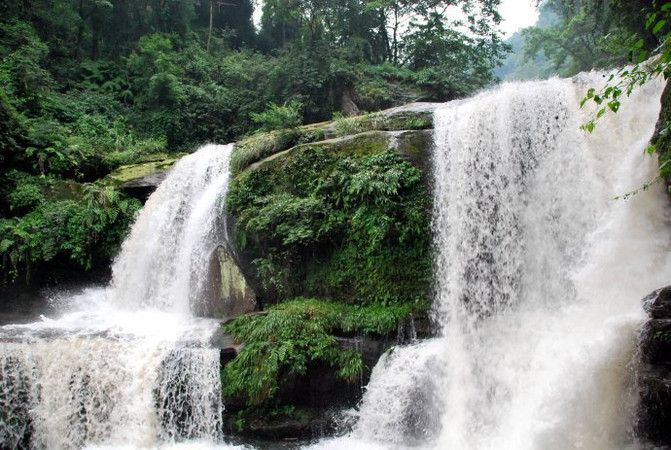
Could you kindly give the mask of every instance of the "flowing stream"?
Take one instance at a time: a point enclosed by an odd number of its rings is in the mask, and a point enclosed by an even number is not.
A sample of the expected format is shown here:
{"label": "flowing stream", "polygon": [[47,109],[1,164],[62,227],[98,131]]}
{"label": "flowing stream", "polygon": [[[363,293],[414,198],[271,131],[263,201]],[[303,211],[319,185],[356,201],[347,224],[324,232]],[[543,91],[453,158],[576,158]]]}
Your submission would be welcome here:
{"label": "flowing stream", "polygon": [[2,448],[24,448],[27,444],[36,449],[102,448],[154,448],[175,445],[181,442],[222,443],[222,408],[218,350],[208,346],[211,336],[218,326],[216,321],[194,317],[204,307],[199,301],[207,279],[207,264],[222,235],[222,225],[218,222],[229,180],[228,165],[232,146],[208,145],[179,161],[142,210],[113,267],[113,281],[109,287],[88,289],[77,295],[61,298],[61,316],[23,325],[0,326],[0,440]]}
{"label": "flowing stream", "polygon": [[[590,136],[578,129],[592,114],[577,107],[586,88],[604,82],[600,74],[590,74],[567,80],[506,84],[467,100],[449,102],[436,111],[434,156],[436,275],[435,315],[443,330],[440,337],[389,351],[376,365],[350,434],[313,444],[318,449],[366,449],[541,450],[642,448],[632,434],[636,402],[634,373],[636,331],[644,319],[640,298],[670,281],[671,255],[669,200],[660,184],[619,200],[655,177],[657,160],[643,153],[658,116],[662,84],[651,82],[624,101],[620,113],[605,115]],[[207,345],[217,322],[194,317],[203,311],[209,258],[226,231],[218,219],[228,184],[228,164],[231,147],[210,145],[182,159],[146,204],[114,264],[112,285],[65,297],[62,315],[28,324],[0,326],[0,440],[5,448],[97,448],[231,448],[223,441],[218,351]]]}
{"label": "flowing stream", "polygon": [[642,448],[633,435],[636,401],[634,372],[636,331],[644,319],[640,300],[651,291],[670,282],[671,267],[670,203],[661,183],[619,200],[657,176],[657,160],[644,153],[659,112],[662,83],[650,83],[627,99],[619,113],[604,116],[589,136],[578,129],[592,114],[577,107],[586,88],[604,83],[601,74],[590,74],[567,80],[506,84],[470,99],[446,104],[435,112],[434,183],[435,187],[434,230],[437,253],[435,314],[442,327],[441,337],[412,346],[393,349],[375,367],[351,434],[316,444],[317,449],[379,449],[416,448],[470,450],[480,449],[541,450]]}

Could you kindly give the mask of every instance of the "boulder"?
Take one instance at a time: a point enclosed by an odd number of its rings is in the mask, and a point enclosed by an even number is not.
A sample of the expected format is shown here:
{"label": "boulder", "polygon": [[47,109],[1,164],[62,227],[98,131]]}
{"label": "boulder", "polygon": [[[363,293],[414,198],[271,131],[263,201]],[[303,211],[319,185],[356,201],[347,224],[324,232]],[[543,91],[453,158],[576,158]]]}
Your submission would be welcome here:
{"label": "boulder", "polygon": [[132,196],[139,199],[144,202],[164,179],[167,175],[170,168],[180,159],[183,154],[167,156],[161,154],[146,158],[140,163],[121,166],[105,177],[104,182],[112,185]]}
{"label": "boulder", "polygon": [[637,373],[639,396],[639,402],[637,426],[638,434],[647,441],[655,445],[667,448],[671,445],[671,428],[667,425],[671,419],[671,285],[653,292],[643,300],[643,306],[650,318],[642,327],[640,343],[640,358]]}
{"label": "boulder", "polygon": [[644,309],[650,318],[655,319],[666,319],[671,318],[671,286],[667,286],[656,290],[643,299],[643,305]]}
{"label": "boulder", "polygon": [[210,267],[210,279],[206,302],[197,313],[203,316],[223,318],[233,318],[243,314],[250,313],[257,309],[257,296],[245,277],[232,254],[225,246],[218,246],[212,256]]}

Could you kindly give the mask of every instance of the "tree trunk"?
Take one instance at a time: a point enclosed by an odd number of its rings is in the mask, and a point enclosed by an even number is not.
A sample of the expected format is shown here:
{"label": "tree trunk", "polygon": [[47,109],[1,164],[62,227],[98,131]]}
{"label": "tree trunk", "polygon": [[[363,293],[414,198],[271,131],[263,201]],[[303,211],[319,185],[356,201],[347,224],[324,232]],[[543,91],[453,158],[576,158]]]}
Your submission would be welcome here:
{"label": "tree trunk", "polygon": [[213,24],[214,4],[214,0],[210,0],[209,21],[208,35],[207,40],[207,45],[206,50],[209,54],[210,49],[211,39],[213,28]]}

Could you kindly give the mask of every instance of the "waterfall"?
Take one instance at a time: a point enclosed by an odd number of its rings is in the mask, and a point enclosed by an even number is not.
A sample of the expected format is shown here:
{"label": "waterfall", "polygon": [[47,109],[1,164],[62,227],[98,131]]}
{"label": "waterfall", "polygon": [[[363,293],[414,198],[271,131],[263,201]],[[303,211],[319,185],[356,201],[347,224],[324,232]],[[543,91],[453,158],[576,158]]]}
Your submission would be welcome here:
{"label": "waterfall", "polygon": [[230,149],[219,145],[207,145],[194,154],[182,158],[171,173],[147,202],[140,214],[128,238],[124,241],[121,253],[113,265],[112,300],[121,306],[134,308],[151,307],[182,313],[199,309],[203,297],[209,260],[217,244],[217,230],[223,231],[224,227],[217,227],[228,185]]}
{"label": "waterfall", "polygon": [[671,242],[669,204],[664,185],[658,184],[625,199],[617,198],[635,190],[657,176],[657,160],[644,152],[657,120],[662,83],[654,81],[636,90],[618,113],[602,117],[592,135],[579,130],[593,112],[577,108],[586,88],[603,83],[601,74],[585,74],[570,80],[555,79],[539,82],[505,84],[470,99],[447,103],[435,112],[434,186],[435,196],[433,223],[437,256],[435,314],[442,327],[442,336],[420,344],[394,349],[377,363],[357,415],[358,421],[350,435],[319,443],[316,448],[399,448],[548,450],[641,448],[633,434],[636,401],[633,370],[637,329],[645,318],[639,301],[653,289],[668,284],[671,271]]}
{"label": "waterfall", "polygon": [[525,85],[511,84],[459,104],[450,104],[436,113],[436,202],[434,220],[437,250],[437,304],[445,341],[442,422],[435,439],[444,448],[566,449],[571,448],[618,449],[631,439],[635,398],[629,390],[632,374],[628,365],[633,358],[635,331],[643,317],[639,301],[646,293],[668,282],[670,246],[666,199],[662,185],[624,200],[614,200],[655,177],[657,162],[642,151],[653,131],[659,109],[660,83],[654,83],[633,97],[619,114],[600,123],[594,136],[581,135],[579,125],[587,119],[575,105],[587,85],[600,83],[597,76],[584,80],[553,80]]}
{"label": "waterfall", "polygon": [[209,347],[209,340],[219,325],[217,321],[193,317],[203,307],[200,303],[206,286],[209,261],[222,236],[220,219],[229,179],[228,164],[232,146],[208,145],[178,162],[141,211],[113,267],[113,282],[106,288],[90,288],[79,294],[61,299],[65,310],[59,318],[44,318],[37,323],[0,326],[0,443],[2,448],[68,449],[85,448],[156,448],[188,441],[222,445],[222,410],[219,351]]}

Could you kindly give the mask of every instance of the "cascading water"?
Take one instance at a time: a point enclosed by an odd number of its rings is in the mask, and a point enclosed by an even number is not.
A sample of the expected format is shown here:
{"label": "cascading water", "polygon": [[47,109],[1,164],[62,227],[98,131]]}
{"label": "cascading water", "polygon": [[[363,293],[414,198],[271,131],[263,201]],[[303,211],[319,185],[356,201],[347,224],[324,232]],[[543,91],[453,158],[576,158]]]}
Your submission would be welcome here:
{"label": "cascading water", "polygon": [[[642,154],[659,112],[660,85],[654,82],[638,90],[617,115],[603,117],[594,133],[585,137],[578,128],[588,117],[576,107],[582,92],[602,81],[600,76],[505,85],[471,99],[449,103],[436,112],[435,156],[436,315],[443,327],[442,337],[389,351],[375,368],[351,435],[318,443],[318,448],[560,449],[636,448],[631,415],[636,403],[630,365],[634,355],[635,330],[643,319],[639,298],[667,282],[671,267],[668,200],[661,185],[619,201],[613,197],[631,192],[656,175],[656,160]],[[91,289],[69,300],[71,311],[57,319],[0,328],[0,441],[7,448],[146,448],[205,440],[204,446],[221,445],[221,408],[218,353],[206,346],[215,322],[192,317],[202,311],[207,266],[223,229],[216,216],[227,188],[229,147],[209,146],[183,159],[147,203],[113,268],[113,283],[108,289]]]}
{"label": "cascading water", "polygon": [[71,310],[58,319],[45,318],[36,324],[0,326],[0,440],[2,448],[39,448],[60,449],[89,447],[138,448],[157,447],[188,440],[222,443],[222,409],[218,350],[209,348],[208,341],[218,325],[214,320],[193,318],[203,307],[199,302],[205,287],[208,263],[221,235],[218,219],[228,184],[228,163],[232,146],[209,145],[179,161],[164,182],[150,198],[138,218],[113,268],[113,282],[109,288],[89,289],[67,301]]}
{"label": "cascading water", "polygon": [[225,231],[225,227],[216,227],[222,207],[217,207],[225,195],[229,177],[228,166],[230,151],[217,145],[207,145],[197,152],[197,157],[183,158],[176,169],[147,202],[129,236],[124,242],[121,252],[113,267],[113,282],[112,301],[122,306],[131,308],[152,307],[183,314],[201,309],[210,257],[217,244],[217,235]]}
{"label": "cascading water", "polygon": [[671,236],[668,198],[659,184],[626,199],[614,198],[633,191],[657,176],[657,159],[643,154],[657,119],[662,83],[652,82],[635,92],[616,115],[604,116],[590,136],[578,129],[590,116],[576,106],[588,86],[598,86],[604,79],[598,74],[567,80],[506,84],[470,99],[448,103],[435,112],[434,184],[435,188],[434,228],[436,247],[436,315],[442,326],[442,337],[413,346],[397,348],[383,357],[374,370],[353,431],[348,436],[319,443],[317,448],[433,448],[463,450],[480,449],[619,449],[640,447],[633,434],[636,399],[632,369],[637,329],[644,318],[640,301],[648,292],[668,283],[671,270]]}

